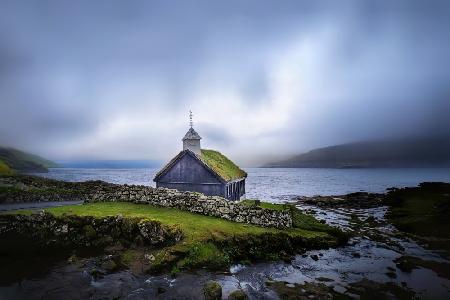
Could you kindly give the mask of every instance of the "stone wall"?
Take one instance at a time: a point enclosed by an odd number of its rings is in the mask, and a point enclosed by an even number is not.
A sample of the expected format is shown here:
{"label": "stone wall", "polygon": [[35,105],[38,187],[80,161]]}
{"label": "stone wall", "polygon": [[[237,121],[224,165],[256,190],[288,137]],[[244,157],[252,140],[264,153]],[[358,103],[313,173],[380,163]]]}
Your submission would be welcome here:
{"label": "stone wall", "polygon": [[67,248],[102,247],[119,243],[129,246],[131,245],[140,246],[144,245],[158,247],[172,245],[182,239],[182,233],[180,229],[163,225],[157,221],[142,220],[138,218],[124,218],[120,216],[112,217],[101,217],[101,218],[86,216],[56,216],[46,213],[26,215],[0,215],[0,241],[4,239],[9,242],[17,240],[22,241],[27,241],[31,244],[40,248],[57,247]]}
{"label": "stone wall", "polygon": [[0,195],[0,203],[23,202],[81,200],[88,202],[98,202],[121,201],[176,208],[195,213],[217,217],[237,222],[252,224],[268,227],[285,228],[292,227],[292,217],[289,210],[276,210],[264,209],[258,206],[251,206],[215,196],[206,196],[200,193],[192,192],[181,192],[176,190],[163,188],[154,188],[146,186],[112,184],[100,181],[74,182],[66,182],[24,175],[9,177],[0,177],[0,187],[2,191]]}
{"label": "stone wall", "polygon": [[176,190],[163,188],[155,188],[143,186],[127,185],[112,185],[110,186],[102,186],[94,193],[89,198],[86,202],[97,202],[120,201],[154,205],[174,208],[204,215],[217,217],[237,222],[252,224],[268,227],[287,228],[292,226],[292,217],[289,210],[278,210],[264,209],[258,206],[252,206],[228,200],[215,196],[206,196],[202,194],[193,192],[181,192]]}

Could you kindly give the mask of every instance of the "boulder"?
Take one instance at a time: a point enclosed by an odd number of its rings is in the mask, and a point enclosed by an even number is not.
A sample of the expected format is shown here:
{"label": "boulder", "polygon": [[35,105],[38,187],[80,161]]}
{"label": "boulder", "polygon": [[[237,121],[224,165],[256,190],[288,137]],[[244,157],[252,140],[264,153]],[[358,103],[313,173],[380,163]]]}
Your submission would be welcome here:
{"label": "boulder", "polygon": [[216,281],[210,281],[206,282],[203,288],[203,292],[206,300],[220,300],[222,297],[222,288],[220,284]]}
{"label": "boulder", "polygon": [[249,298],[243,290],[236,290],[229,294],[228,300],[246,300]]}

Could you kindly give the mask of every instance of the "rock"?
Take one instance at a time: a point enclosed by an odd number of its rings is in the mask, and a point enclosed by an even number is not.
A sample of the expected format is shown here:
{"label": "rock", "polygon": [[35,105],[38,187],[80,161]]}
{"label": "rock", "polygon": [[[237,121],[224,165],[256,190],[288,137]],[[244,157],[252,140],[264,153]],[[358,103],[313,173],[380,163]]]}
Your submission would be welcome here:
{"label": "rock", "polygon": [[150,262],[155,260],[155,258],[153,254],[144,254],[144,259]]}
{"label": "rock", "polygon": [[393,278],[397,278],[397,274],[394,272],[391,271],[389,272],[384,273],[389,277],[395,279]]}
{"label": "rock", "polygon": [[76,255],[74,254],[70,256],[67,261],[70,263],[75,263],[78,259]]}
{"label": "rock", "polygon": [[356,252],[352,252],[352,256],[356,258],[360,258],[361,257],[360,253]]}
{"label": "rock", "polygon": [[103,269],[108,273],[110,273],[114,271],[118,268],[117,264],[111,259],[105,260],[107,261],[102,262],[101,267]]}
{"label": "rock", "polygon": [[314,261],[318,261],[319,259],[318,255],[310,255],[310,256]]}
{"label": "rock", "polygon": [[83,228],[83,229],[85,232],[86,237],[90,239],[94,239],[97,235],[97,233],[95,229],[94,229],[92,225],[85,225]]}
{"label": "rock", "polygon": [[158,287],[157,289],[157,293],[160,294],[167,292],[166,291],[166,289],[162,287]]}
{"label": "rock", "polygon": [[90,275],[95,279],[97,279],[103,277],[104,273],[96,268],[92,268],[89,272]]}
{"label": "rock", "polygon": [[229,294],[228,300],[246,300],[249,298],[243,290],[235,290]]}
{"label": "rock", "polygon": [[222,288],[220,284],[216,281],[210,281],[206,282],[203,288],[203,292],[206,300],[220,300],[222,297]]}
{"label": "rock", "polygon": [[316,278],[317,281],[322,282],[333,282],[334,280],[330,278],[324,277],[320,277]]}

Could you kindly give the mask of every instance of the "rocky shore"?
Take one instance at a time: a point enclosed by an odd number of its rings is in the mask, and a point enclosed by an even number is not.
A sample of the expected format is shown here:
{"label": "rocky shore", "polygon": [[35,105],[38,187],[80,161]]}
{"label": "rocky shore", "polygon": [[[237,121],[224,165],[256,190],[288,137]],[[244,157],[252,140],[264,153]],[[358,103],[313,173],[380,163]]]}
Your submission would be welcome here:
{"label": "rocky shore", "polygon": [[357,192],[344,195],[328,196],[318,196],[308,197],[300,196],[293,199],[299,204],[311,205],[323,208],[343,208],[360,209],[364,209],[383,206],[386,194],[375,193]]}

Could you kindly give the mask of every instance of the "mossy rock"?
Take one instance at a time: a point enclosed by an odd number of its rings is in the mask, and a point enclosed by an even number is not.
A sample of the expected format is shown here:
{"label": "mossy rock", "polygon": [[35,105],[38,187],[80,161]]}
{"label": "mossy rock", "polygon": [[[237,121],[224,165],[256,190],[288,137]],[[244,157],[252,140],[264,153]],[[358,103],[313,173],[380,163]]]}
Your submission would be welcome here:
{"label": "mossy rock", "polygon": [[222,288],[220,284],[216,281],[210,281],[206,282],[203,288],[203,292],[206,300],[218,300],[222,299]]}
{"label": "mossy rock", "polygon": [[97,235],[97,233],[95,229],[94,229],[92,225],[86,225],[82,227],[84,228],[83,229],[87,238],[90,239],[94,239]]}
{"label": "mossy rock", "polygon": [[190,247],[185,258],[179,262],[179,267],[191,269],[201,267],[205,267],[211,270],[219,270],[229,266],[230,262],[229,256],[218,248],[215,244],[211,243],[196,243]]}
{"label": "mossy rock", "polygon": [[229,294],[228,300],[246,300],[249,298],[243,290],[236,290]]}

